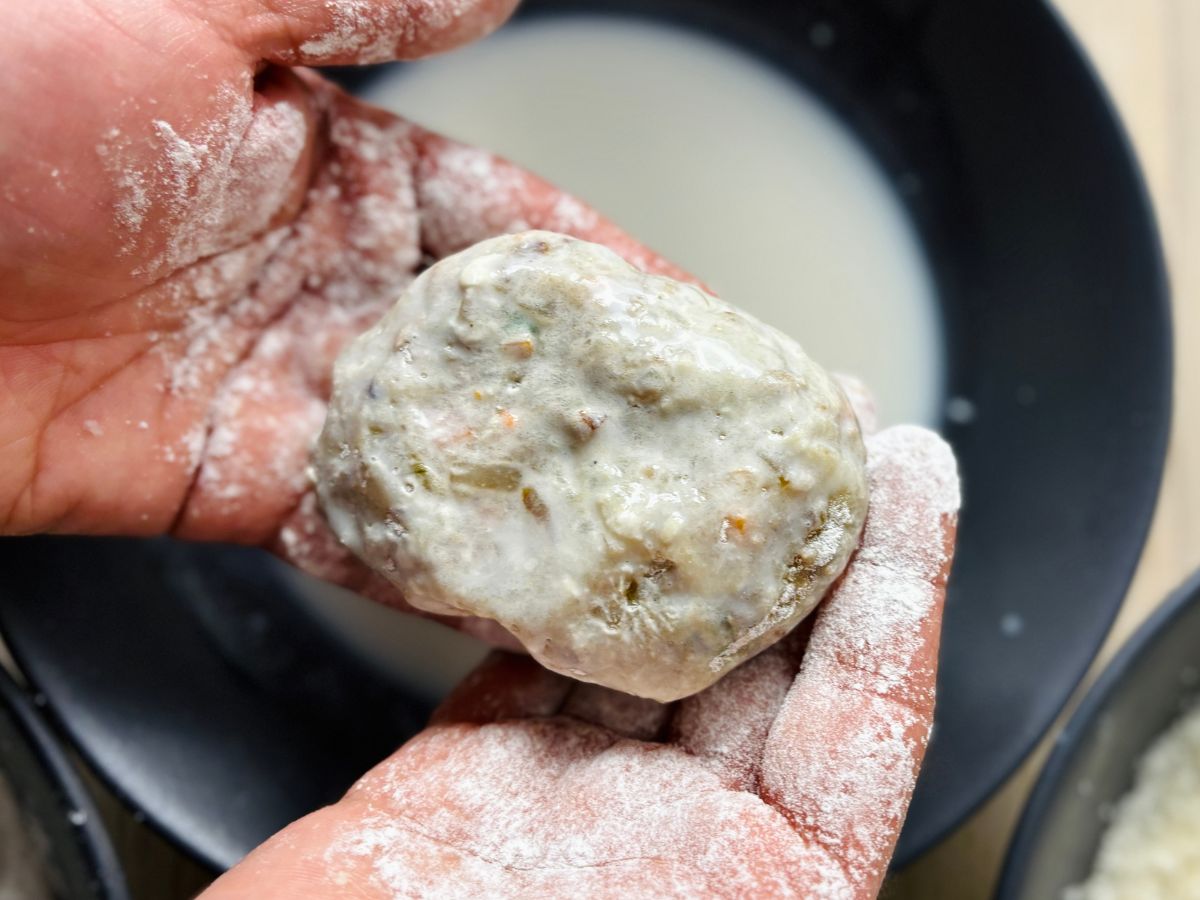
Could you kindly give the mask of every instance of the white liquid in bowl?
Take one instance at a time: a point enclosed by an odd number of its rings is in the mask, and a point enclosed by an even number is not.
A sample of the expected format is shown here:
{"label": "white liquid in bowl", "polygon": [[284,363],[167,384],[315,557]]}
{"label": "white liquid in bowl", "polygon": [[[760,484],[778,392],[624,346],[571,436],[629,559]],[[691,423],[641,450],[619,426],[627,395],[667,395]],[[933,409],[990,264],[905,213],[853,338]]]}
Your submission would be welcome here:
{"label": "white liquid in bowl", "polygon": [[[366,98],[434,130],[497,151],[590,203],[651,247],[693,272],[723,297],[791,335],[826,368],[859,375],[877,396],[881,422],[936,423],[942,372],[940,331],[931,276],[911,223],[883,173],[857,139],[819,100],[785,75],[737,48],[679,29],[608,17],[569,17],[512,25],[478,44],[439,58],[401,66],[372,85]],[[327,588],[303,591],[331,625],[409,683],[436,694],[472,665],[479,655],[465,638],[434,653],[442,663],[430,670],[430,628]]]}

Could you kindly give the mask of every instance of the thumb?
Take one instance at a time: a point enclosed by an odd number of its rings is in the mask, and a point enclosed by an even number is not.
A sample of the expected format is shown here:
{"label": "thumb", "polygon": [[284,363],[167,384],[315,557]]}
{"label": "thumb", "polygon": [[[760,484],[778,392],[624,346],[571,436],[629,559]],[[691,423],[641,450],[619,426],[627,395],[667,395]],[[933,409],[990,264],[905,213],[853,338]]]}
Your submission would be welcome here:
{"label": "thumb", "polygon": [[233,42],[255,58],[283,65],[352,65],[419,58],[454,48],[488,34],[509,17],[519,0],[246,0],[221,6],[221,11],[208,14],[232,37]]}

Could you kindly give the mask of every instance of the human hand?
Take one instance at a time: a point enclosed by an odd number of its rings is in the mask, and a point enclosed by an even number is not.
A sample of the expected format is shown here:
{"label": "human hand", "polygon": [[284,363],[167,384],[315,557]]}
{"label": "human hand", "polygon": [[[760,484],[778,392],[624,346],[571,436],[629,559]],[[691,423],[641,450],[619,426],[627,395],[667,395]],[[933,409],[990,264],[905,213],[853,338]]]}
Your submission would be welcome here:
{"label": "human hand", "polygon": [[6,89],[0,99],[0,172],[4,209],[0,217],[0,533],[58,532],[173,535],[270,546],[312,573],[397,604],[396,592],[371,576],[334,541],[316,511],[306,473],[309,450],[323,420],[332,362],[344,342],[377,319],[425,264],[488,236],[528,227],[556,229],[608,244],[644,268],[675,271],[584,206],[515,167],[356,102],[311,72],[286,66],[418,57],[472,39],[501,23],[515,0],[240,0],[195,4],[174,0],[52,0],[0,13]]}
{"label": "human hand", "polygon": [[[525,172],[349,100],[311,74],[284,65],[418,56],[485,32],[507,16],[511,0],[381,2],[231,1],[192,8],[165,0],[111,6],[56,0],[10,15],[0,39],[10,77],[0,104],[0,203],[0,530],[173,534],[271,545],[315,573],[371,593],[388,594],[332,541],[316,513],[305,474],[309,446],[322,421],[330,365],[342,343],[380,315],[423,264],[497,232],[539,226],[607,243],[643,268],[680,274],[585,208]],[[832,895],[869,896],[886,866],[928,732],[941,598],[954,516],[935,501],[952,478],[952,463],[934,447],[890,449],[887,432],[872,440],[873,509],[863,550],[820,614],[804,662],[802,632],[747,664],[706,693],[666,708],[563,680],[517,658],[499,657],[474,675],[445,707],[437,724],[365,779],[345,801],[299,822],[219,883],[212,896],[326,896],[354,889],[364,896],[393,896],[392,876],[435,890],[473,885],[523,893],[554,892],[557,878],[570,873],[572,892],[608,893],[653,884],[657,892],[828,889]],[[87,70],[63,72],[66,59]]]}
{"label": "human hand", "polygon": [[553,675],[526,658],[497,653],[474,672],[440,709],[430,727],[361,780],[342,801],[292,824],[215,883],[202,899],[258,898],[501,896],[538,897],[873,897],[879,888],[910,798],[931,725],[941,610],[955,529],[958,485],[953,457],[940,439],[921,429],[900,426],[867,439],[871,505],[860,549],[807,630],[804,626],[700,694],[668,707]]}

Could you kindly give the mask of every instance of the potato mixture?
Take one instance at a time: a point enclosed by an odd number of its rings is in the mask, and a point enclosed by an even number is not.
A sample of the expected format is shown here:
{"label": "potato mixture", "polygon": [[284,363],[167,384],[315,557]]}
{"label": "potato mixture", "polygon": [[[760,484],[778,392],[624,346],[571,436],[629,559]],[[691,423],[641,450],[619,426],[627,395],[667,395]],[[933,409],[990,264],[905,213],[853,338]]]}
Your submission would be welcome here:
{"label": "potato mixture", "polygon": [[810,612],[844,568],[858,541],[867,506],[863,445],[855,416],[835,381],[786,336],[691,285],[637,271],[608,249],[551,232],[530,232],[487,240],[432,266],[415,281],[380,322],[347,347],[335,367],[333,397],[316,456],[317,492],[337,537],[425,611],[492,618],[513,633],[543,665],[568,675],[665,702],[693,693],[778,639]]}

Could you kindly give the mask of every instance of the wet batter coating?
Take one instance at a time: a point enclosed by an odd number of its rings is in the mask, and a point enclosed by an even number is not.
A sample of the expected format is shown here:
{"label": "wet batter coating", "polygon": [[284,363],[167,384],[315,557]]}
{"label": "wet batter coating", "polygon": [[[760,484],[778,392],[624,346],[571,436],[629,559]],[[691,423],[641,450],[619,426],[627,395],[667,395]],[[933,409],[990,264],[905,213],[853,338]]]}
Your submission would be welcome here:
{"label": "wet batter coating", "polygon": [[341,541],[400,588],[409,602],[427,611],[492,618],[508,629],[547,667],[568,675],[664,702],[692,694],[778,639],[810,612],[844,568],[859,537],[867,506],[863,445],[855,416],[835,382],[788,337],[692,286],[638,271],[604,247],[545,231],[489,239],[434,265],[416,280],[381,321],[346,348],[335,367],[333,396],[316,455],[317,488],[326,516]]}

